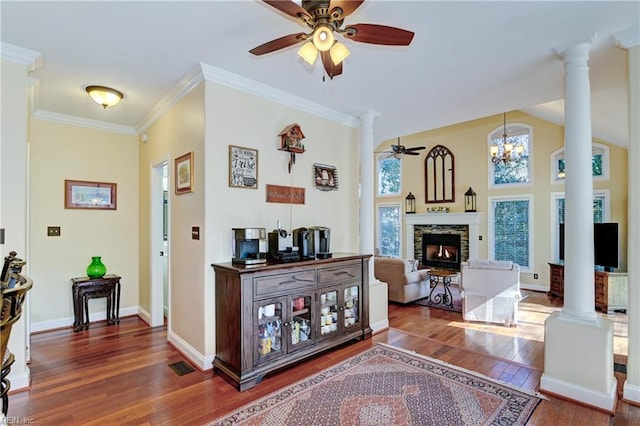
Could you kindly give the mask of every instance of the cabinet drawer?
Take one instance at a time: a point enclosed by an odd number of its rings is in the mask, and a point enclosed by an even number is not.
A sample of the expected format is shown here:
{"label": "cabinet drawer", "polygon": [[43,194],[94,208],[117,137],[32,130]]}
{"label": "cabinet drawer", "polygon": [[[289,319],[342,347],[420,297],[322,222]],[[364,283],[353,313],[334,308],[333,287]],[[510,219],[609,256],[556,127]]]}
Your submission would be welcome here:
{"label": "cabinet drawer", "polygon": [[269,295],[278,292],[284,292],[293,289],[307,288],[309,287],[313,288],[316,284],[316,272],[312,269],[287,273],[265,276],[254,278],[254,292],[255,296]]}
{"label": "cabinet drawer", "polygon": [[318,270],[318,281],[320,285],[330,284],[349,281],[362,281],[362,267],[360,262],[354,262],[352,263],[348,263],[337,267],[323,268]]}

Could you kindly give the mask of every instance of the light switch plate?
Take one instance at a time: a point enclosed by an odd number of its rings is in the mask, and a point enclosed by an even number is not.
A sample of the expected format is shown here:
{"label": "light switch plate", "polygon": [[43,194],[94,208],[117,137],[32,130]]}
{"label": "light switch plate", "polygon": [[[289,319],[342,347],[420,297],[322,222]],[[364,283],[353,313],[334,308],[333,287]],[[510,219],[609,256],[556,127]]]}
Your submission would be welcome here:
{"label": "light switch plate", "polygon": [[48,227],[47,228],[47,236],[52,237],[56,237],[60,236],[61,232],[61,227],[57,226],[50,226]]}
{"label": "light switch plate", "polygon": [[197,227],[192,227],[192,239],[195,240],[199,240],[200,232],[200,228],[196,226]]}

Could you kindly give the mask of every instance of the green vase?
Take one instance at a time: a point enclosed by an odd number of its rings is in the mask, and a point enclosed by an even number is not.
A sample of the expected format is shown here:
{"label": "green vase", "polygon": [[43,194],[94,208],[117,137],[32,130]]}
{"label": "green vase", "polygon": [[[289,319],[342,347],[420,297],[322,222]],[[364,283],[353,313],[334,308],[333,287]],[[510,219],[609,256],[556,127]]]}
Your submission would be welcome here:
{"label": "green vase", "polygon": [[86,272],[88,277],[93,278],[100,278],[104,276],[106,272],[106,266],[102,262],[100,256],[93,256],[91,264],[87,268]]}

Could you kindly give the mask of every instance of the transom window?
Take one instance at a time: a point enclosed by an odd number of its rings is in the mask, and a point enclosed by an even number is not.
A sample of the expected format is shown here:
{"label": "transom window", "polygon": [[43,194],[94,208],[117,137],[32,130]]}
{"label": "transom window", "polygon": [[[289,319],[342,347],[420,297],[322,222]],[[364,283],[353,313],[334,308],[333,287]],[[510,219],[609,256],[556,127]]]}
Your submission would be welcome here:
{"label": "transom window", "polygon": [[392,156],[387,158],[387,154],[383,154],[378,157],[378,196],[393,196],[401,194],[401,160]]}
{"label": "transom window", "polygon": [[[506,126],[507,139],[507,143],[512,145],[513,147],[522,146],[522,152],[520,153],[513,151],[509,162],[491,163],[491,154],[488,154],[490,166],[489,186],[492,187],[506,185],[519,185],[531,183],[531,158],[530,154],[532,151],[532,128],[526,124],[518,123],[511,123]],[[488,134],[488,147],[497,145],[500,153],[504,152],[504,128],[502,125]]]}
{"label": "transom window", "polygon": [[[592,173],[594,180],[609,180],[609,150],[608,146],[594,142],[592,145]],[[552,175],[551,177],[552,183],[563,183],[566,176],[565,166],[566,167],[564,147],[551,154],[552,168]]]}

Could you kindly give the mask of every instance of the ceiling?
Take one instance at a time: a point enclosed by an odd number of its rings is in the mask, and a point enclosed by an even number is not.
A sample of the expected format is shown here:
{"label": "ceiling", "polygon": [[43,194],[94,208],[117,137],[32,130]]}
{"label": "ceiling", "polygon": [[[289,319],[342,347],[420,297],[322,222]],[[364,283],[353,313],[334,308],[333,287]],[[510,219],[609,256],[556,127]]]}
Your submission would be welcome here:
{"label": "ceiling", "polygon": [[[1,1],[1,34],[4,58],[8,47],[18,47],[42,53],[42,65],[29,74],[34,78],[34,112],[62,119],[66,117],[119,126],[137,133],[149,126],[150,114],[201,63],[247,78],[356,117],[372,110],[379,114],[373,127],[376,142],[518,109],[559,124],[563,122],[563,63],[556,51],[591,40],[590,77],[594,137],[628,147],[626,61],[626,51],[615,45],[621,34],[638,42],[640,1],[535,2],[475,1],[392,1],[368,0],[346,19],[344,23],[376,23],[410,30],[416,33],[409,47],[380,46],[341,40],[351,51],[341,76],[324,80],[320,61],[310,67],[296,53],[298,46],[257,57],[247,52],[255,46],[288,34],[306,31],[300,23],[260,1],[113,1],[105,2],[83,1]],[[88,97],[83,88],[93,84],[111,86],[125,93],[123,103],[105,111]]]}

